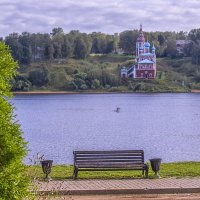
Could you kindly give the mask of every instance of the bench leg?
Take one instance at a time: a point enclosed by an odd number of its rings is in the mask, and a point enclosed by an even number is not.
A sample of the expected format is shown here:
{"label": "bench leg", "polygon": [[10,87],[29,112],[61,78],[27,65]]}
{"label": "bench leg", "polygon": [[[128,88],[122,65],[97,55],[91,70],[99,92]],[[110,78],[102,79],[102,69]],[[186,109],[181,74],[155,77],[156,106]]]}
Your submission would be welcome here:
{"label": "bench leg", "polygon": [[74,167],[73,178],[74,179],[76,179],[78,175],[78,168],[76,167]]}
{"label": "bench leg", "polygon": [[145,173],[145,177],[148,178],[149,167],[150,166],[146,165]]}

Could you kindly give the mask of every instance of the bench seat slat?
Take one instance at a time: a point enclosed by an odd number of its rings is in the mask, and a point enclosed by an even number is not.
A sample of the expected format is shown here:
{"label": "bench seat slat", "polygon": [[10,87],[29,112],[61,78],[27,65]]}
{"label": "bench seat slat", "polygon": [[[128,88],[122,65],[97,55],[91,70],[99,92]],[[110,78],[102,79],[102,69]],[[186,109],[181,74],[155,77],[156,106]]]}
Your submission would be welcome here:
{"label": "bench seat slat", "polygon": [[128,163],[126,164],[116,163],[118,164],[109,163],[111,164],[104,164],[106,165],[102,164],[97,164],[99,163],[95,164],[91,164],[87,165],[89,164],[82,165],[78,165],[79,168],[90,167],[90,168],[97,167],[104,167],[102,168],[109,167],[128,167],[126,168],[131,167],[145,167],[145,165],[132,165]]}
{"label": "bench seat slat", "polygon": [[75,154],[105,154],[103,155],[108,154],[112,154],[110,153],[114,154],[118,154],[123,153],[121,154],[126,153],[144,153],[144,151],[142,150],[118,150],[114,151],[74,151]]}
{"label": "bench seat slat", "polygon": [[78,161],[74,164],[80,165],[78,164],[87,164],[102,163],[102,164],[109,163],[122,163],[137,164],[143,164],[143,162],[139,161],[133,162],[131,159],[130,161],[126,160],[96,160],[92,161]]}
{"label": "bench seat slat", "polygon": [[136,158],[135,159],[131,158],[120,158],[122,157],[118,158],[117,157],[115,158],[100,158],[86,159],[77,159],[76,162],[92,162],[92,161],[96,162],[100,161],[99,162],[103,161],[101,162],[106,161],[116,161],[117,160],[122,161],[126,162],[124,161],[129,161],[134,162],[141,161],[142,163],[142,159]]}
{"label": "bench seat slat", "polygon": [[144,154],[137,154],[139,153],[135,154],[129,153],[130,154],[125,153],[113,154],[114,153],[110,154],[112,153],[108,154],[78,154],[77,152],[76,156],[77,158],[88,157],[101,157],[102,156],[107,157],[111,156],[116,157],[117,156],[132,157],[138,157],[136,156],[140,157]]}

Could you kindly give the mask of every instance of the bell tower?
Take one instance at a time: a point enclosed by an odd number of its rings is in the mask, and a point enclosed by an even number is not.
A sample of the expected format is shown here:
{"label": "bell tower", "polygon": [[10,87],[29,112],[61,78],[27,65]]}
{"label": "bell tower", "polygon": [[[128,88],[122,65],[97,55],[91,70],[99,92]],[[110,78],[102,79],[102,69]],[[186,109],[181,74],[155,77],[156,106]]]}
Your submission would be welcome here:
{"label": "bell tower", "polygon": [[137,36],[136,47],[136,59],[138,62],[138,57],[141,52],[142,54],[144,50],[143,47],[144,49],[144,44],[145,40],[142,28],[142,24],[140,24],[140,28],[138,38]]}

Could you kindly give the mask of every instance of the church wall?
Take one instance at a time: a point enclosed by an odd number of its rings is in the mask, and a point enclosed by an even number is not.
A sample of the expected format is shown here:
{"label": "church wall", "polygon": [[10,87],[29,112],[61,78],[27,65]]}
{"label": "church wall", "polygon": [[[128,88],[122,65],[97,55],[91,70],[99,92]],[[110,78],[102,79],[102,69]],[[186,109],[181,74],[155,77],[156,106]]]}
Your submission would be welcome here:
{"label": "church wall", "polygon": [[136,74],[135,78],[142,79],[146,78],[150,79],[154,79],[156,77],[156,73],[155,75],[156,71],[154,70],[146,70],[138,69],[140,70],[136,70]]}

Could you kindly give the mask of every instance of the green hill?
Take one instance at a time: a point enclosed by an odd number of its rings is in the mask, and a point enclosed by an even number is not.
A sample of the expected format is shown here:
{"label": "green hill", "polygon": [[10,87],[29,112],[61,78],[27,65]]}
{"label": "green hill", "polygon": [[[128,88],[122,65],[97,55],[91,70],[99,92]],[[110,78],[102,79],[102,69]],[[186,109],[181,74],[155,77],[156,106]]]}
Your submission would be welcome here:
{"label": "green hill", "polygon": [[121,79],[119,75],[121,66],[131,66],[134,62],[134,56],[116,55],[108,54],[106,55],[90,55],[86,60],[68,59],[61,59],[50,62],[40,61],[31,63],[30,65],[26,65],[20,66],[19,74],[13,82],[13,91],[24,90],[61,90],[83,92],[81,91],[102,92],[186,92],[192,89],[200,89],[200,75],[199,71],[200,67],[191,64],[191,58],[188,57],[175,59],[163,58],[157,58],[157,76],[156,80],[147,80]]}

